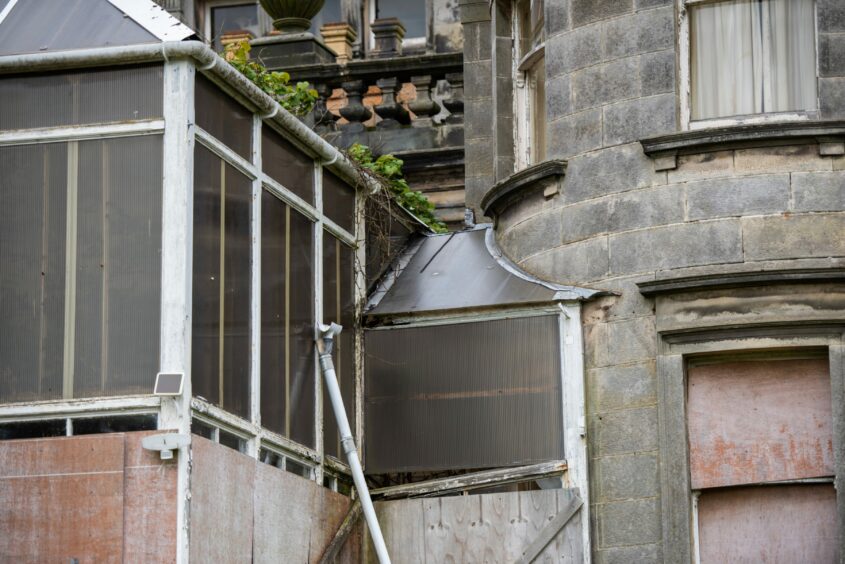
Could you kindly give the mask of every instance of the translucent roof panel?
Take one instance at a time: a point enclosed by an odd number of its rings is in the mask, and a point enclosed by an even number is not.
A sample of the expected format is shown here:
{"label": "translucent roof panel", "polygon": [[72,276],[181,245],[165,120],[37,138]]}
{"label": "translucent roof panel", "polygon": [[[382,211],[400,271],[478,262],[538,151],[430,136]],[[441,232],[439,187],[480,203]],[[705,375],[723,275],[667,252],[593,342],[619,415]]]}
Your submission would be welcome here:
{"label": "translucent roof panel", "polygon": [[190,36],[194,33],[150,0],[62,0],[0,0],[0,56],[19,54],[153,43],[165,40],[180,40]]}

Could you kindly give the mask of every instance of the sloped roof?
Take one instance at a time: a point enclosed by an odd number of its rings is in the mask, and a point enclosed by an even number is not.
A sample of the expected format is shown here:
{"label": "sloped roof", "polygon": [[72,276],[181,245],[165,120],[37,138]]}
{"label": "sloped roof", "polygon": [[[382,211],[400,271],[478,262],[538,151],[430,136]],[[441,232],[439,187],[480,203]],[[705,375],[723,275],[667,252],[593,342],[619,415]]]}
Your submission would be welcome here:
{"label": "sloped roof", "polygon": [[33,53],[113,46],[122,46],[183,40],[194,35],[193,31],[150,0],[0,0],[0,56]]}
{"label": "sloped roof", "polygon": [[509,305],[524,305],[557,301],[587,299],[599,293],[595,290],[554,284],[538,279],[523,271],[505,257],[496,244],[491,225],[484,225],[473,230],[440,235],[425,236],[410,247],[396,262],[393,269],[386,274],[381,285],[372,295],[365,314],[372,317],[411,315],[424,312],[431,313],[449,310],[478,309]]}

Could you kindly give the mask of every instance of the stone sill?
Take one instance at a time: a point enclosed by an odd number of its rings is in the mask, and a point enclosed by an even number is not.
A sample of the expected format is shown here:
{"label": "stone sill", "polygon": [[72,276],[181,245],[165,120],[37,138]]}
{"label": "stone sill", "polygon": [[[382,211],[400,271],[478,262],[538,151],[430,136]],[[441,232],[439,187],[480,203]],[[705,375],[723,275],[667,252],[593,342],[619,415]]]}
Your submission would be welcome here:
{"label": "stone sill", "polygon": [[845,281],[845,269],[838,268],[814,269],[780,270],[727,273],[677,278],[670,278],[653,280],[636,283],[643,296],[651,297],[656,295],[690,291],[720,289],[788,283],[803,283],[840,282]]}
{"label": "stone sill", "polygon": [[640,140],[644,153],[653,159],[656,172],[677,168],[677,155],[683,155],[742,148],[755,148],[809,143],[818,144],[820,156],[837,156],[845,154],[845,121],[804,121],[794,122],[751,124],[681,132]]}
{"label": "stone sill", "polygon": [[336,63],[292,66],[283,70],[289,73],[293,81],[306,81],[312,84],[325,83],[336,86],[347,80],[358,79],[373,81],[385,77],[396,77],[406,82],[411,76],[422,75],[434,75],[446,73],[463,73],[463,52],[455,53],[434,53],[398,56],[387,58],[379,58],[357,59],[350,61],[344,65]]}
{"label": "stone sill", "polygon": [[493,186],[482,199],[481,206],[483,213],[488,216],[493,217],[515,201],[537,189],[544,188],[544,195],[549,198],[557,193],[557,187],[549,184],[548,180],[554,180],[565,175],[567,164],[564,160],[551,160],[542,162],[517,172]]}

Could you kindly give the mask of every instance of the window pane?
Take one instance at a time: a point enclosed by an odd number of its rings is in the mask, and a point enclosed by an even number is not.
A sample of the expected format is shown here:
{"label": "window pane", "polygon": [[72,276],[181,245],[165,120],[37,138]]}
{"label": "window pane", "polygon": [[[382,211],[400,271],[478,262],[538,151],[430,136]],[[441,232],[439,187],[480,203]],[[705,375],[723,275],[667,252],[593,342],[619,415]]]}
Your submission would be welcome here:
{"label": "window pane", "polygon": [[194,202],[194,254],[192,376],[194,393],[242,417],[249,417],[249,377],[250,249],[250,222],[251,181],[199,144],[196,148]]}
{"label": "window pane", "polygon": [[702,493],[698,503],[700,562],[706,564],[767,562],[778,563],[834,563],[840,561],[837,538],[838,528],[836,493],[832,484],[803,484],[774,486],[730,488]]}
{"label": "window pane", "polygon": [[74,397],[81,397],[152,392],[159,363],[161,216],[162,195],[161,136],[138,137],[78,143],[79,179],[76,188],[76,295],[75,314]]}
{"label": "window pane", "polygon": [[398,329],[366,331],[365,433],[367,438],[366,469],[370,474],[411,471],[486,468],[535,463],[563,458],[562,405],[558,316],[547,316]]}
{"label": "window pane", "polygon": [[406,29],[405,38],[426,37],[426,3],[418,0],[378,0],[377,5],[377,18],[397,17]]}
{"label": "window pane", "polygon": [[335,23],[343,21],[340,4],[340,0],[326,0],[324,5],[320,12],[312,19],[312,24],[310,29],[311,33],[318,35],[321,27],[328,23]]}
{"label": "window pane", "polygon": [[251,160],[251,144],[253,120],[251,112],[221,90],[208,79],[198,73],[196,77],[196,124],[245,159]]}
{"label": "window pane", "polygon": [[159,64],[116,69],[92,69],[70,73],[6,76],[0,80],[0,130],[88,124],[106,122],[158,118],[162,116],[163,91],[162,78],[162,68]]}
{"label": "window pane", "polygon": [[313,225],[308,219],[294,211],[269,192],[264,191],[262,198],[262,307],[261,418],[263,426],[308,446],[314,447],[314,325],[313,306],[312,241]]}
{"label": "window pane", "polygon": [[807,0],[740,0],[696,6],[690,10],[691,70],[691,102],[693,119],[816,109],[816,76],[814,2]]}
{"label": "window pane", "polygon": [[0,148],[0,207],[0,328],[0,403],[62,398],[65,298],[67,146],[63,144],[50,144]]}
{"label": "window pane", "polygon": [[278,182],[309,203],[313,204],[314,165],[312,159],[299,150],[277,133],[265,125],[262,129],[262,166],[265,173]]}
{"label": "window pane", "polygon": [[324,170],[323,177],[323,209],[326,216],[343,228],[354,233],[355,190],[345,182],[329,172]]}
{"label": "window pane", "polygon": [[262,35],[259,27],[258,18],[258,8],[257,4],[240,4],[242,5],[213,7],[211,10],[211,39],[213,39],[215,50],[221,51],[222,47],[220,40],[223,35],[230,32],[247,31],[252,33],[254,37],[259,37]]}
{"label": "window pane", "polygon": [[[354,250],[327,233],[324,233],[323,256],[324,271],[323,290],[324,309],[323,316],[324,323],[336,322],[342,325],[344,329],[334,345],[333,360],[345,409],[353,432],[355,428],[355,356],[354,349],[355,321]],[[336,420],[324,385],[324,449],[326,453],[340,459],[342,452]]]}

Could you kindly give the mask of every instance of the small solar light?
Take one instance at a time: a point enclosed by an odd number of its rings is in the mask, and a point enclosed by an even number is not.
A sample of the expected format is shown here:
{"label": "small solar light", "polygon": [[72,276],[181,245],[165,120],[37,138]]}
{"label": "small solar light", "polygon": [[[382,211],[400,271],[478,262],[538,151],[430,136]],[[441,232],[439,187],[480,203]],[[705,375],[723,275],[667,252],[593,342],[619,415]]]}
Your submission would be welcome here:
{"label": "small solar light", "polygon": [[180,373],[157,373],[154,389],[154,395],[161,396],[177,396],[182,394],[184,375]]}
{"label": "small solar light", "polygon": [[142,439],[142,447],[147,450],[158,451],[162,460],[169,460],[173,458],[173,450],[190,445],[190,436],[176,433],[165,433],[163,434],[149,435]]}

